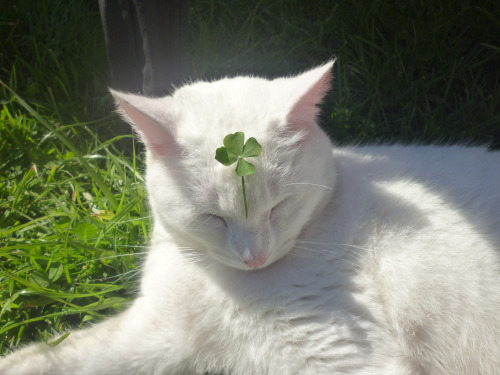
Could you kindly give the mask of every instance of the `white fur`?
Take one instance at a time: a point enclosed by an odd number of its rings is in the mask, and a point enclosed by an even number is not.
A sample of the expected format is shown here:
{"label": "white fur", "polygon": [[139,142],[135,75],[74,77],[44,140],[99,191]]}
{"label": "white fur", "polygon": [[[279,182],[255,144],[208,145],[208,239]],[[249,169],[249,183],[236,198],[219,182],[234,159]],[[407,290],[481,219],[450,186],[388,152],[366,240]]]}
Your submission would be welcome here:
{"label": "white fur", "polygon": [[[171,97],[152,99],[114,92],[123,117],[138,130],[147,147],[147,183],[154,220],[153,238],[143,272],[140,295],[126,312],[87,330],[75,332],[54,349],[37,343],[0,360],[0,374],[202,374],[206,371],[224,371],[233,375],[341,374],[400,375],[433,374],[500,374],[500,154],[478,147],[397,146],[333,147],[315,122],[317,107],[329,85],[332,62],[295,77],[271,81],[243,76],[210,83],[200,82],[181,88]],[[245,219],[240,180],[232,167],[224,167],[213,158],[225,135],[238,131],[254,137],[263,145],[263,156],[251,159],[258,172],[246,178],[249,218]]]}

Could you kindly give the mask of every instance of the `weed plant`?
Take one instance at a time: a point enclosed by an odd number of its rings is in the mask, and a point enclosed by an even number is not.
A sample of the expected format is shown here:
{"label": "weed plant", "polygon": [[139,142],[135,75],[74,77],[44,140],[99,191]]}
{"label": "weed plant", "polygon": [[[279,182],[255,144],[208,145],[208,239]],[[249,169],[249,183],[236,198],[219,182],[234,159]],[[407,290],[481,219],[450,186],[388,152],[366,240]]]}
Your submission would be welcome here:
{"label": "weed plant", "polygon": [[[50,341],[53,334],[63,333],[101,318],[124,307],[137,290],[138,270],[151,225],[143,181],[142,150],[129,130],[114,116],[107,88],[109,77],[97,3],[84,0],[3,1],[0,19],[0,81],[0,229],[0,351],[4,353],[20,344],[41,338]],[[500,9],[493,1],[449,0],[395,2],[378,0],[355,0],[347,2],[283,0],[225,1],[191,0],[190,6],[191,77],[211,79],[241,73],[273,77],[306,69],[334,56],[338,58],[332,92],[324,103],[322,124],[337,142],[462,142],[500,144],[500,45]]]}

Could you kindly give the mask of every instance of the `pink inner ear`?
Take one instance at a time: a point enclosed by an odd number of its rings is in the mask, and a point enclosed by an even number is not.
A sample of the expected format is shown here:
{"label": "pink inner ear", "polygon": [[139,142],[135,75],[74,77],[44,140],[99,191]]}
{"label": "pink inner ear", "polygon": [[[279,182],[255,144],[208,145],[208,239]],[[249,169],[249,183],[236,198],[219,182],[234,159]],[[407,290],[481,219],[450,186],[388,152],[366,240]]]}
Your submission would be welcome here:
{"label": "pink inner ear", "polygon": [[140,135],[147,148],[157,154],[163,155],[169,153],[175,153],[176,145],[177,145],[175,141],[164,126],[141,111],[134,107],[124,100],[118,99],[121,107],[125,113],[130,119],[134,127]]}
{"label": "pink inner ear", "polygon": [[323,73],[319,79],[307,90],[293,106],[287,116],[287,121],[296,131],[307,130],[314,123],[319,112],[319,108],[317,107],[322,101],[326,93],[330,89],[331,75],[331,67],[327,71]]}

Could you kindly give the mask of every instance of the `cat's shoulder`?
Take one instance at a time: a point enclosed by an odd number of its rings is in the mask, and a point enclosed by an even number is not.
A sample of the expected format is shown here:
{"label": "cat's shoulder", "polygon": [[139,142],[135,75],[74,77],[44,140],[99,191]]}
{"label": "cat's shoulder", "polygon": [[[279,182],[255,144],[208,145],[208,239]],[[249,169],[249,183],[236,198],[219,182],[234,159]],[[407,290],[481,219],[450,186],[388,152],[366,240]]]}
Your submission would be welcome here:
{"label": "cat's shoulder", "polygon": [[337,147],[333,148],[333,155],[339,165],[364,172],[370,175],[387,176],[406,175],[415,177],[422,176],[432,176],[441,171],[459,178],[468,173],[475,175],[487,173],[492,179],[495,175],[500,179],[500,152],[491,150],[486,146],[450,145],[410,145],[395,144],[391,145],[364,145]]}

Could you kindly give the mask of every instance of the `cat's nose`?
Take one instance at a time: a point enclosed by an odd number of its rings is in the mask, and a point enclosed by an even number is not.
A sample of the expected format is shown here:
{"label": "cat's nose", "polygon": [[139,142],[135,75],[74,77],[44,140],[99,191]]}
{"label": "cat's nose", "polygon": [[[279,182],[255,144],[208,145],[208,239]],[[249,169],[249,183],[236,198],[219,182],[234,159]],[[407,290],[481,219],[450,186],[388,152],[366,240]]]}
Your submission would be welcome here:
{"label": "cat's nose", "polygon": [[267,260],[267,256],[259,258],[257,258],[249,260],[245,260],[244,263],[248,266],[252,268],[259,268],[257,267],[264,265]]}
{"label": "cat's nose", "polygon": [[247,248],[241,254],[241,259],[248,267],[253,268],[257,268],[265,264],[269,257],[269,253],[263,249],[255,249],[251,250]]}

